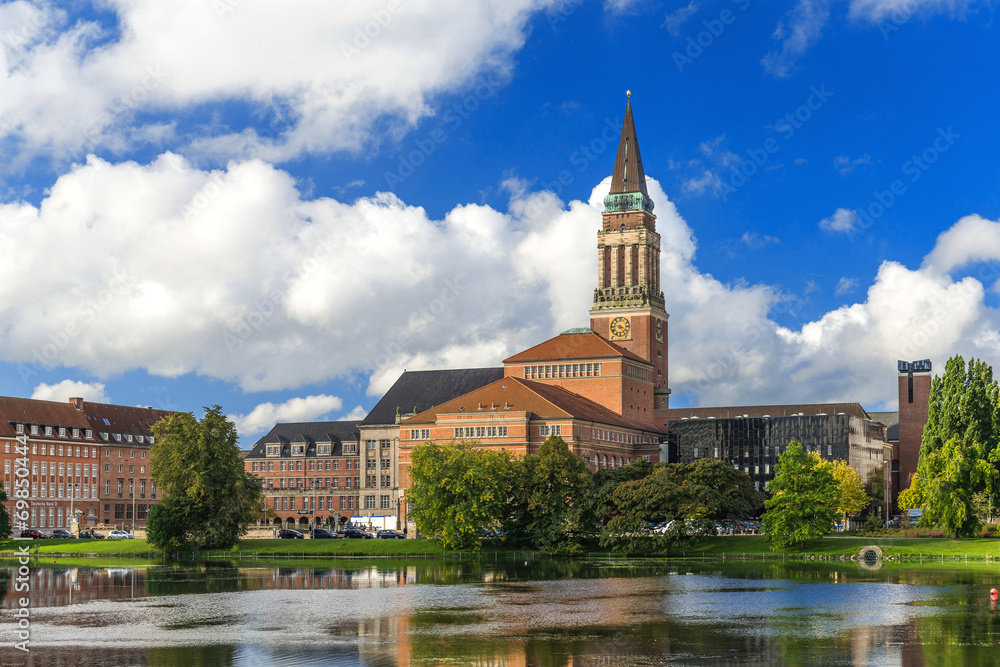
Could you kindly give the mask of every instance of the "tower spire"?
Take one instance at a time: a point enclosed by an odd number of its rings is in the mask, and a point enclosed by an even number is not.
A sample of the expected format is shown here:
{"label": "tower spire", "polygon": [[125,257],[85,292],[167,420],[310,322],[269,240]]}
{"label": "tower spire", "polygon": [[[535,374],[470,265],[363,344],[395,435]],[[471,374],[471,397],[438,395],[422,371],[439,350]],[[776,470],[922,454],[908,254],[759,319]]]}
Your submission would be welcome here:
{"label": "tower spire", "polygon": [[630,91],[627,91],[627,104],[609,194],[604,200],[606,211],[613,212],[635,210],[653,211],[653,202],[649,199],[631,106]]}

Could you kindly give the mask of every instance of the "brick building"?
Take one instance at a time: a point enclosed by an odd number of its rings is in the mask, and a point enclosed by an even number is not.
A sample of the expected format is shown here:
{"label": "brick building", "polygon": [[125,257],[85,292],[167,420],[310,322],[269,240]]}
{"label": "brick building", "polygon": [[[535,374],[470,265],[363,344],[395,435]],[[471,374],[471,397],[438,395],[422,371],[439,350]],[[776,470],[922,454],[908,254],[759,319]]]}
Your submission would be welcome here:
{"label": "brick building", "polygon": [[[173,413],[153,409],[90,403],[76,397],[65,403],[0,396],[0,439],[3,443],[4,486],[10,498],[8,508],[12,510],[14,481],[18,478],[18,459],[25,459],[29,489],[28,527],[41,529],[70,528],[72,516],[78,516],[80,527],[113,526],[142,527],[149,508],[156,500],[156,492],[149,477],[149,447],[154,443],[150,427],[158,420]],[[17,439],[27,437],[27,446],[20,445]]]}
{"label": "brick building", "polygon": [[350,521],[403,528],[400,519],[400,489],[398,475],[399,420],[406,414],[413,414],[420,406],[429,407],[503,377],[503,368],[405,372],[362,421],[279,423],[257,442],[244,458],[245,470],[261,478],[265,491],[268,522],[276,526],[307,528],[314,524],[330,525]]}

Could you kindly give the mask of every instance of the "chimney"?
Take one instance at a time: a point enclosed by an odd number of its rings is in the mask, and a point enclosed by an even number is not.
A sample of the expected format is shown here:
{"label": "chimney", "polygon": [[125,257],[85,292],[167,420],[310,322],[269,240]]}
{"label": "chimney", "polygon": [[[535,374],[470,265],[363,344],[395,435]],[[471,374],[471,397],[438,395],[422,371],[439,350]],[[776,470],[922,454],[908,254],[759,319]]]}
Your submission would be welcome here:
{"label": "chimney", "polygon": [[83,410],[84,399],[81,397],[71,397],[68,401],[72,404],[79,410]]}

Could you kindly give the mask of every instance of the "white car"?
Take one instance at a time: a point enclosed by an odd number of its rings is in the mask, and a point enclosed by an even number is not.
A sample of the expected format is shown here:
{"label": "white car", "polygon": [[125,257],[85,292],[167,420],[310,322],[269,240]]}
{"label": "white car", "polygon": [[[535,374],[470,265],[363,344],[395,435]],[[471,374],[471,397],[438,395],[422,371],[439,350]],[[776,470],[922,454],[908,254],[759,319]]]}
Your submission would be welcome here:
{"label": "white car", "polygon": [[119,530],[112,530],[107,534],[107,539],[133,539],[133,535],[125,531]]}

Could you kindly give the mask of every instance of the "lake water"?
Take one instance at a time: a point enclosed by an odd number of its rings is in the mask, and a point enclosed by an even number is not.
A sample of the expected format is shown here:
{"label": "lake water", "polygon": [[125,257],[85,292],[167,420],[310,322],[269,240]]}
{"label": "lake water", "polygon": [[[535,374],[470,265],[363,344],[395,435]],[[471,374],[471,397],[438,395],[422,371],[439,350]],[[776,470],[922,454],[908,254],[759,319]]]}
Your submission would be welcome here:
{"label": "lake water", "polygon": [[1000,663],[1000,611],[988,598],[989,588],[1000,585],[1000,568],[963,569],[886,567],[870,572],[848,562],[839,564],[612,562],[543,560],[504,562],[413,560],[405,561],[341,561],[317,567],[221,563],[98,568],[33,563],[27,581],[30,587],[30,653],[15,650],[16,571],[10,567],[0,582],[4,603],[0,665],[79,666],[157,665],[191,667],[204,665],[351,666],[443,665],[513,666],[778,665],[971,665]]}

